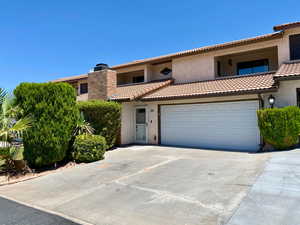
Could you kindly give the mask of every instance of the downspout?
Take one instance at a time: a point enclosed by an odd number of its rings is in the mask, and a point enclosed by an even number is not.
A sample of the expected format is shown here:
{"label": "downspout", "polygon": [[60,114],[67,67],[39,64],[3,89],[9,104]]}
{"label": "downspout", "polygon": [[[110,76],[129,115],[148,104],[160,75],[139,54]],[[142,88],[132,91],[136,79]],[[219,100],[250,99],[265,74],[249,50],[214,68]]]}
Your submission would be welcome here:
{"label": "downspout", "polygon": [[[258,94],[259,104],[259,110],[262,109],[264,109],[264,101],[262,97],[261,93]],[[260,135],[260,145],[259,152],[261,152],[263,150],[265,143],[263,138],[261,134]]]}

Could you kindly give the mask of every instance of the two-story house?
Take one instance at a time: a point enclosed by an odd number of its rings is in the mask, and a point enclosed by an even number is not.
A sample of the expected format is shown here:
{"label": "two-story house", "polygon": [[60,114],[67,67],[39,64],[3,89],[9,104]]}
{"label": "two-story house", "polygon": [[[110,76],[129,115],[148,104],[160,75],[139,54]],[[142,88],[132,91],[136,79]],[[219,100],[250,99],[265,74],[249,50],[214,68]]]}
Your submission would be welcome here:
{"label": "two-story house", "polygon": [[275,106],[300,105],[300,22],[274,26],[274,33],[246,39],[189,50],[167,55],[135,61],[107,68],[106,65],[100,64],[96,66],[94,71],[87,74],[60,79],[55,82],[67,82],[73,85],[78,91],[78,100],[97,99],[103,99],[117,101],[123,105],[122,113],[121,144],[141,143],[146,144],[156,144],[234,150],[257,151],[260,147],[262,142],[257,123],[256,110],[263,107],[270,107],[269,102],[270,96],[275,97]]}

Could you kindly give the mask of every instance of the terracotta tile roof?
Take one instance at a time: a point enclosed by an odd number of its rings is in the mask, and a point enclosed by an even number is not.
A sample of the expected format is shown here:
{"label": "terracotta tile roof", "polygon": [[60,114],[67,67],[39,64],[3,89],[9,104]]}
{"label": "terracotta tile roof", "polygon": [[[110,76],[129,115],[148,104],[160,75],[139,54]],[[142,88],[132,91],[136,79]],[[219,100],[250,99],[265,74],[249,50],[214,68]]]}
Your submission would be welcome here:
{"label": "terracotta tile roof", "polygon": [[81,75],[71,76],[58,79],[51,81],[54,82],[64,82],[71,81],[75,81],[87,78],[88,76],[87,74],[83,74]]}
{"label": "terracotta tile roof", "polygon": [[300,60],[294,60],[296,61],[291,61],[283,63],[280,67],[279,69],[274,76],[274,78],[279,78],[277,79],[285,78],[289,78],[297,76],[300,76]]}
{"label": "terracotta tile roof", "polygon": [[168,80],[152,81],[154,82],[131,85],[126,85],[117,87],[117,93],[109,98],[111,99],[109,100],[124,101],[128,101],[133,100],[151,92],[159,89],[168,85],[172,83],[173,80],[169,79]]}
{"label": "terracotta tile roof", "polygon": [[205,97],[225,95],[232,95],[246,93],[259,93],[272,90],[277,88],[274,83],[273,76],[274,72],[265,73],[245,76],[225,78],[221,79],[181,84],[174,84],[161,89],[145,96],[140,99],[147,101],[154,100],[163,100],[180,98],[197,97]]}
{"label": "terracotta tile roof", "polygon": [[294,22],[283,24],[277,25],[273,27],[274,32],[275,31],[279,31],[288,29],[298,27],[300,26],[300,21],[296,22]]}
{"label": "terracotta tile roof", "polygon": [[283,32],[274,32],[276,33],[267,34],[250,38],[235,41],[219,44],[197,48],[190,50],[183,51],[171,54],[164,55],[135,61],[123,64],[117,65],[110,67],[113,69],[119,69],[119,68],[142,64],[151,62],[152,63],[153,63],[166,60],[170,60],[173,58],[198,54],[216,50],[234,47],[248,44],[257,43],[255,42],[270,40],[282,37],[283,36]]}

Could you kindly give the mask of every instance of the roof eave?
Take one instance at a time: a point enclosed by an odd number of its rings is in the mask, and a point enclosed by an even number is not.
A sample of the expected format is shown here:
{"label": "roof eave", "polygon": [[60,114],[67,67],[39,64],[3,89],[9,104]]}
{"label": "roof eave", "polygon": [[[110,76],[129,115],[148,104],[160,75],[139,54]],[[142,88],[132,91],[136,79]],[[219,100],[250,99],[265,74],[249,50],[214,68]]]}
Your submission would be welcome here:
{"label": "roof eave", "polygon": [[278,25],[273,27],[273,29],[275,32],[282,31],[286,31],[284,30],[295,28],[300,26],[300,22],[293,22],[295,23],[290,23]]}
{"label": "roof eave", "polygon": [[155,98],[151,98],[139,99],[142,101],[148,101],[146,102],[153,101],[160,101],[173,100],[190,99],[201,98],[214,97],[231,96],[240,95],[255,94],[259,94],[273,92],[278,90],[278,88],[279,87],[275,86],[274,87],[262,89],[249,90],[241,91],[226,92],[218,93],[204,94],[194,95],[176,96],[172,96]]}
{"label": "roof eave", "polygon": [[89,77],[84,77],[80,78],[71,79],[63,80],[54,80],[49,82],[51,82],[55,83],[64,82],[77,82],[78,81],[87,79]]}
{"label": "roof eave", "polygon": [[300,74],[296,75],[292,75],[286,76],[276,76],[278,77],[274,76],[274,80],[278,81],[291,80],[299,80],[300,78]]}
{"label": "roof eave", "polygon": [[275,39],[280,38],[283,36],[283,32],[279,31],[281,32],[277,32],[252,38],[244,39],[215,45],[211,46],[203,47],[202,48],[189,50],[163,56],[155,57],[138,61],[135,61],[123,64],[113,66],[110,68],[115,69],[126,68],[126,67],[142,65],[148,63],[154,63],[167,60],[171,60],[175,58],[183,57],[188,56],[200,54],[213,51],[235,47],[237,47],[254,43],[259,42],[271,40]]}

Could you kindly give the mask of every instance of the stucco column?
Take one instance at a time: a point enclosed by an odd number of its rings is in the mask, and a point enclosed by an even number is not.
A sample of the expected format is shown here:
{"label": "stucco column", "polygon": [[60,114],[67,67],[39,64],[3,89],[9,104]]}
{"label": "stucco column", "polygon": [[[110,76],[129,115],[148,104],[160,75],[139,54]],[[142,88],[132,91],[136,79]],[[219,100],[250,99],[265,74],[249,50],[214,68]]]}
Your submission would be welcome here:
{"label": "stucco column", "polygon": [[144,70],[144,81],[147,82],[151,80],[151,65],[145,65]]}

